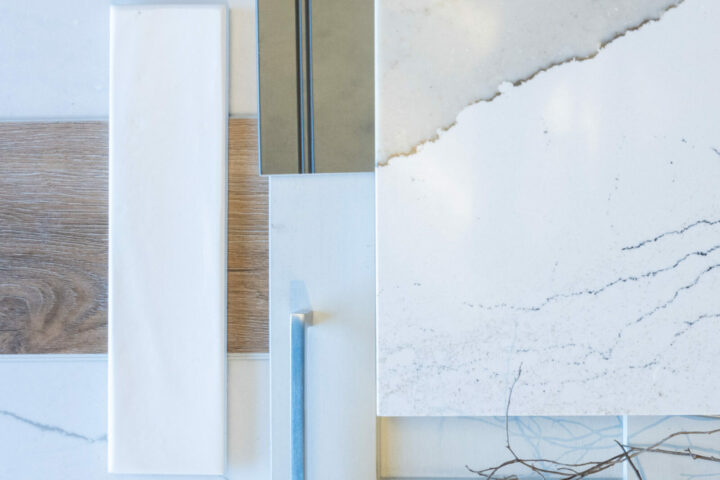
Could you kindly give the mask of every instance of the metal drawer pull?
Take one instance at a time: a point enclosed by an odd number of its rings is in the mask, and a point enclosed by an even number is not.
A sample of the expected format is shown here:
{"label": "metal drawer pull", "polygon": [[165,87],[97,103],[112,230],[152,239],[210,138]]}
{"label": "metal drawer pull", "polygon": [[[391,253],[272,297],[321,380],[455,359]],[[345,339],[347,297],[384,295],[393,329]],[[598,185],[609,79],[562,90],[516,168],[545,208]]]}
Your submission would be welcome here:
{"label": "metal drawer pull", "polygon": [[305,399],[304,395],[305,379],[305,338],[306,328],[312,324],[313,313],[309,312],[295,313],[291,315],[291,431],[291,466],[292,480],[304,480],[305,454],[304,450],[305,442]]}

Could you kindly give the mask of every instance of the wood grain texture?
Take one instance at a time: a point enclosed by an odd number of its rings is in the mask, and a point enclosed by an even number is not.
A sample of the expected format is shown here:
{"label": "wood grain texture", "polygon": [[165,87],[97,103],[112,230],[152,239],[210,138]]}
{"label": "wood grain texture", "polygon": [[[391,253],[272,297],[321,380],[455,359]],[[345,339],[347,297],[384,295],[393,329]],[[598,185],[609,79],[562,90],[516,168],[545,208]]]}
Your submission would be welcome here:
{"label": "wood grain texture", "polygon": [[[0,123],[0,353],[104,353],[107,347],[107,124],[103,122],[60,122],[56,123]],[[268,352],[268,219],[267,179],[257,176],[257,152],[256,121],[252,119],[234,119],[229,122],[228,315],[228,352]]]}
{"label": "wood grain texture", "polygon": [[100,122],[76,123],[0,123],[0,351],[4,353],[49,353],[68,352],[97,353],[106,351],[107,314],[107,124]]}
{"label": "wood grain texture", "polygon": [[231,119],[229,125],[228,157],[229,161],[228,188],[228,352],[268,352],[268,347],[269,230],[268,213],[268,178],[258,176],[257,145],[257,125],[255,119]]}

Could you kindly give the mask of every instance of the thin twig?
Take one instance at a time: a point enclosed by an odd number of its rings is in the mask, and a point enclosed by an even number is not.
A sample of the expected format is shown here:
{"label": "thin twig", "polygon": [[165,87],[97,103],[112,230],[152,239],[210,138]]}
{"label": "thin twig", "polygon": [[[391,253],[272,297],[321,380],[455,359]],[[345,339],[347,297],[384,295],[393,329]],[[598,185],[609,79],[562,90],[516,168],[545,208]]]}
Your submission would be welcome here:
{"label": "thin twig", "polygon": [[643,480],[642,476],[629,455],[624,445],[619,442],[620,441],[615,440],[615,443],[620,447],[624,454],[628,462],[632,468],[638,479],[639,480]]}

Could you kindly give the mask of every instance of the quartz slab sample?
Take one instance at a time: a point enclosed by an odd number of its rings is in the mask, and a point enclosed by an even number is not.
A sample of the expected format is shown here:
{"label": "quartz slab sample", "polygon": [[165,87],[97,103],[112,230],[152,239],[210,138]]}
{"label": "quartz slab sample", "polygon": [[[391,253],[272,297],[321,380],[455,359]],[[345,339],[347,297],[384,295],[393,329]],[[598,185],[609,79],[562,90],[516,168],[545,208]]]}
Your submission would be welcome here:
{"label": "quartz slab sample", "polygon": [[517,87],[505,82],[494,99],[469,106],[459,114],[456,125],[407,156],[393,158],[376,169],[378,274],[378,411],[380,415],[504,415],[512,383],[523,368],[512,396],[511,415],[681,414],[717,412],[720,381],[713,368],[719,352],[720,294],[720,92],[714,87],[720,46],[716,23],[720,4],[707,0],[687,0],[663,16],[611,42],[590,59],[564,63],[541,72]]}
{"label": "quartz slab sample", "polygon": [[377,158],[382,164],[394,156],[411,154],[418,144],[436,137],[438,130],[449,128],[454,122],[460,110],[469,104],[490,99],[499,93],[499,86],[504,82],[522,82],[542,69],[578,58],[585,58],[596,54],[599,48],[624,32],[660,17],[666,9],[682,0],[537,0],[530,2],[514,0],[458,0],[448,1],[426,0],[384,0],[377,2],[377,83],[376,88]]}
{"label": "quartz slab sample", "polygon": [[111,62],[109,152],[109,368],[108,465],[112,473],[221,474],[225,469],[226,352],[227,84],[226,6],[222,5],[117,6],[111,7]]}

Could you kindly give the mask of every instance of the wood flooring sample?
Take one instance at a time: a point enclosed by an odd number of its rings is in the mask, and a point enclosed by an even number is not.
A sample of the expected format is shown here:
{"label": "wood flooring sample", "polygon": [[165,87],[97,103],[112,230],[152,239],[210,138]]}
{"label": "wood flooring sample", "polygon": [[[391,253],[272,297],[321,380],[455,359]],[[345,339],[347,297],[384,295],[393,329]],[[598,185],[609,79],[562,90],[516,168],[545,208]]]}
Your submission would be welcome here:
{"label": "wood flooring sample", "polygon": [[103,122],[68,123],[0,123],[0,353],[101,353],[106,351],[107,317],[107,124]]}
{"label": "wood flooring sample", "polygon": [[268,352],[268,284],[269,280],[268,227],[268,178],[258,176],[257,141],[257,122],[253,119],[231,119],[229,125],[229,138],[228,151],[229,165],[228,200],[228,352]]}

